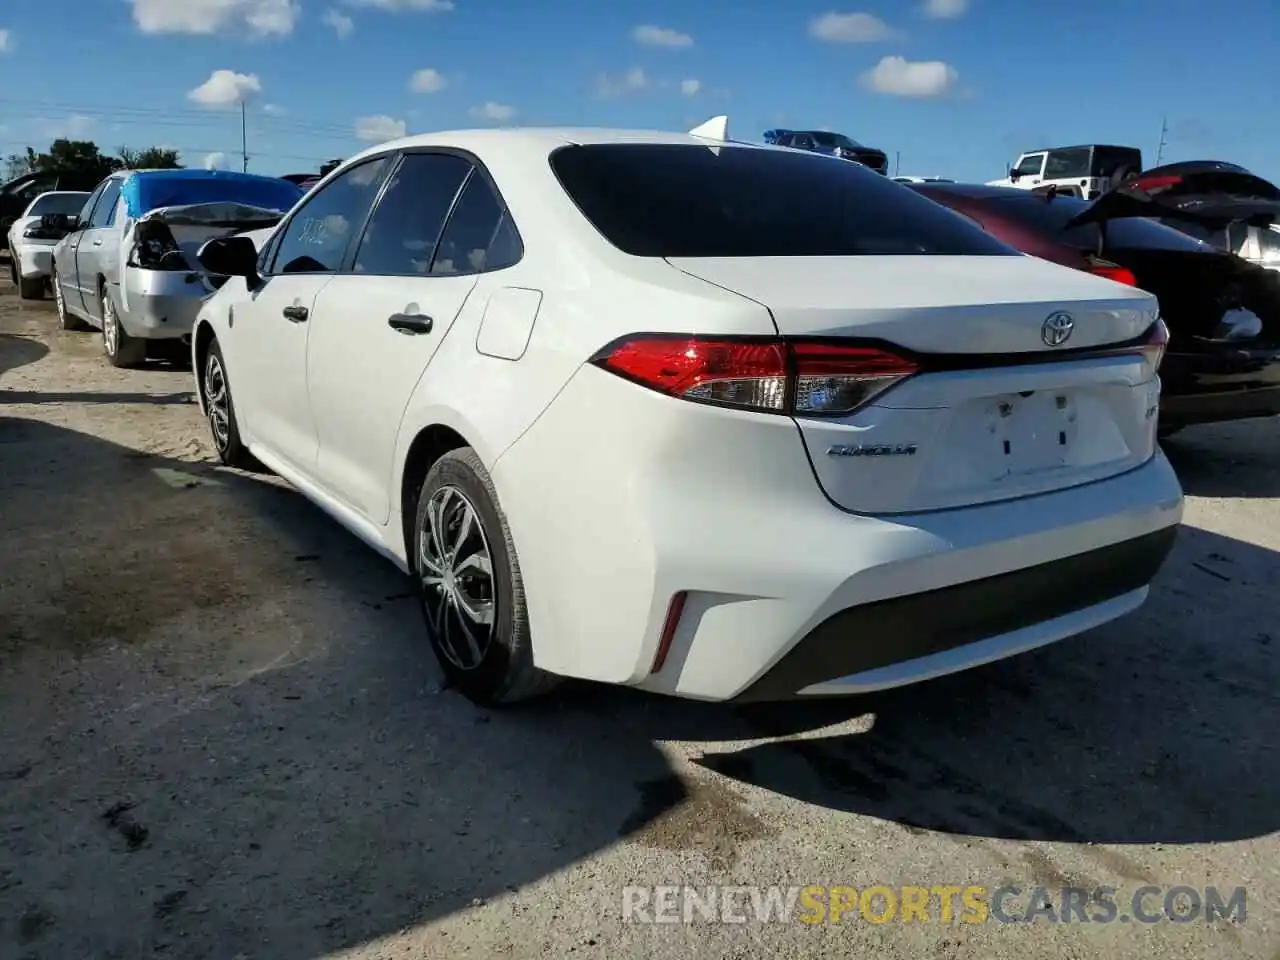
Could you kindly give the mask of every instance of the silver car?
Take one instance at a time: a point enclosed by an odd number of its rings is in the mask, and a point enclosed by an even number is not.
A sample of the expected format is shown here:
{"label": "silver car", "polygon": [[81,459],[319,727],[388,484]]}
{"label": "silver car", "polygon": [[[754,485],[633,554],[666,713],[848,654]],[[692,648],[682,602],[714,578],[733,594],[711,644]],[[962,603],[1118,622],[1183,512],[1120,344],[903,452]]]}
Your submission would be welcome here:
{"label": "silver car", "polygon": [[63,329],[100,328],[105,355],[114,366],[136,366],[154,352],[182,356],[199,308],[226,278],[210,276],[198,266],[196,252],[212,237],[273,226],[304,193],[299,187],[283,179],[224,171],[180,170],[121,171],[108,177],[91,193],[70,233],[54,247],[51,284]]}

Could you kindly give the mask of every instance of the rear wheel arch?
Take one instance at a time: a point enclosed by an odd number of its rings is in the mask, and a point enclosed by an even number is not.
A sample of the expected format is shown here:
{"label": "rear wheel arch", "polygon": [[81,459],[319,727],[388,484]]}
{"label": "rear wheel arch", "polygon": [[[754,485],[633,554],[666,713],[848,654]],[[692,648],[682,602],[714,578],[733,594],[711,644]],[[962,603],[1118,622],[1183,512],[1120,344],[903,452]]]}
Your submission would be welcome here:
{"label": "rear wheel arch", "polygon": [[468,440],[456,430],[444,424],[436,423],[420,429],[409,446],[401,473],[400,498],[402,536],[406,560],[411,570],[416,562],[414,551],[414,529],[418,504],[419,490],[428,473],[438,460],[450,451],[471,446]]}

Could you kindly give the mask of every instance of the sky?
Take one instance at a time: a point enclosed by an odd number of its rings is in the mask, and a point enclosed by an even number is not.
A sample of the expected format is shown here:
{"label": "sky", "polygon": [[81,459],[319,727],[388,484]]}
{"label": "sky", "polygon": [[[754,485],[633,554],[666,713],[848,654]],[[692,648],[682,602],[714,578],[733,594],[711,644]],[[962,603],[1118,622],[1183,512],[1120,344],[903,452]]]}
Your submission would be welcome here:
{"label": "sky", "polygon": [[850,6],[737,0],[723,4],[665,0],[47,0],[0,7],[0,156],[47,144],[58,135],[93,140],[105,151],[154,145],[178,148],[186,164],[242,167],[241,103],[244,107],[249,171],[271,174],[302,172],[400,134],[486,125],[604,126],[684,130],[714,115],[728,114],[730,137],[757,142],[768,127],[831,129],[885,151],[900,174],[992,180],[1025,148],[1097,142],[1138,146],[1152,167],[1167,119],[1164,160],[1223,159],[1280,181],[1280,74],[1271,63],[1280,45],[1280,0],[1124,0],[862,0]]}

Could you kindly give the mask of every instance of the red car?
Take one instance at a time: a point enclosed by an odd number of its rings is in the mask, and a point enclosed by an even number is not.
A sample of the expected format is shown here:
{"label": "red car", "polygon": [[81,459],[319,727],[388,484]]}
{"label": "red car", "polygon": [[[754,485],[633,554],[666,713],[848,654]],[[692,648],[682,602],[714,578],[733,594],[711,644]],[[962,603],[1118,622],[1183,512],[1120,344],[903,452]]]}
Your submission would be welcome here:
{"label": "red car", "polygon": [[920,183],[908,187],[974,221],[1007,244],[1026,253],[1142,288],[1156,295],[1171,338],[1162,366],[1161,434],[1166,436],[1189,424],[1280,415],[1280,276],[1139,214],[1154,212],[1144,203],[1107,195],[1092,203],[1074,197],[979,185]]}

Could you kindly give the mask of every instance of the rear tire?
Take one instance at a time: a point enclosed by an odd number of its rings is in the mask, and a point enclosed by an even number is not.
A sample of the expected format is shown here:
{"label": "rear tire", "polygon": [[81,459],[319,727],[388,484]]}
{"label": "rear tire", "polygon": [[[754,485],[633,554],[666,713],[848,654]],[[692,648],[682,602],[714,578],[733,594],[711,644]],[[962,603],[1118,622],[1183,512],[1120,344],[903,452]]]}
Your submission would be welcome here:
{"label": "rear tire", "polygon": [[215,449],[223,463],[230,467],[256,472],[262,469],[261,465],[242,442],[224,359],[218,343],[215,339],[209,346],[205,359],[201,387],[206,415],[208,420]]}
{"label": "rear tire", "polygon": [[545,694],[558,685],[561,679],[534,666],[529,620],[521,574],[511,533],[489,474],[472,448],[461,448],[445,454],[430,468],[419,490],[410,561],[418,584],[428,638],[447,680],[472,702],[483,706],[513,703]]}
{"label": "rear tire", "polygon": [[79,332],[89,328],[83,321],[69,313],[66,306],[58,269],[55,264],[53,268],[50,281],[55,301],[55,306],[59,321],[60,328],[65,331]]}
{"label": "rear tire", "polygon": [[146,361],[146,341],[131,337],[123,327],[108,289],[104,285],[100,292],[101,301],[102,333],[104,353],[111,365],[120,368],[132,368],[140,365]]}

